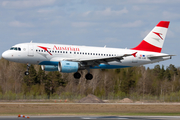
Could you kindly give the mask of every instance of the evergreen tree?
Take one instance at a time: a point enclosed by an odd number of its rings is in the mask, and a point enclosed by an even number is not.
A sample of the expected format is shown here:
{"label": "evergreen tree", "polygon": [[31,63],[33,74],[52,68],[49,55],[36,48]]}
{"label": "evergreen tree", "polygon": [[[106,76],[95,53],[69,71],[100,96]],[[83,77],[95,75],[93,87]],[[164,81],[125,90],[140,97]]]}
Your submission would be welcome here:
{"label": "evergreen tree", "polygon": [[166,79],[170,81],[171,81],[171,77],[170,70],[168,69],[166,69],[164,74]]}
{"label": "evergreen tree", "polygon": [[29,68],[29,75],[24,76],[24,82],[25,82],[27,86],[31,86],[37,84],[38,83],[37,79],[37,75],[36,70],[35,70],[33,65],[32,64]]}
{"label": "evergreen tree", "polygon": [[121,91],[128,94],[130,93],[130,89],[135,87],[135,81],[136,81],[134,77],[133,76],[135,69],[135,67],[129,67],[131,68],[126,68],[126,72],[124,69],[123,74],[123,78],[121,84]]}
{"label": "evergreen tree", "polygon": [[37,83],[40,84],[44,84],[44,83],[46,79],[45,71],[42,70],[40,65],[39,70],[37,76]]}
{"label": "evergreen tree", "polygon": [[50,72],[46,75],[45,86],[45,90],[48,95],[49,96],[55,92],[56,92],[56,89],[60,86],[61,86],[65,87],[66,83],[62,78],[61,74],[59,73],[61,72],[56,71],[54,72]]}
{"label": "evergreen tree", "polygon": [[164,77],[165,70],[164,69],[164,65],[162,65],[162,69],[160,69],[160,71],[158,75],[158,79],[162,80]]}

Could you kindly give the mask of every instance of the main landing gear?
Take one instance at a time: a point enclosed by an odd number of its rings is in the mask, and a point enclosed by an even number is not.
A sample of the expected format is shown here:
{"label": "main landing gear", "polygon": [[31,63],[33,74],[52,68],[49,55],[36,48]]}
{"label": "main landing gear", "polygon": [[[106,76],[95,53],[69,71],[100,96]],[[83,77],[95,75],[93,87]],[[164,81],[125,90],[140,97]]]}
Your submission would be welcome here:
{"label": "main landing gear", "polygon": [[80,79],[81,75],[79,72],[75,72],[77,73],[74,73],[74,78],[76,79]]}
{"label": "main landing gear", "polygon": [[85,76],[85,77],[87,80],[91,80],[93,77],[93,75],[89,73],[88,72]]}
{"label": "main landing gear", "polygon": [[29,70],[30,64],[27,63],[27,69],[24,73],[25,75],[29,75]]}
{"label": "main landing gear", "polygon": [[[85,78],[88,80],[92,80],[93,76],[92,74],[88,73],[85,75]],[[80,79],[81,75],[79,72],[75,72],[77,73],[74,73],[74,78],[76,79]]]}

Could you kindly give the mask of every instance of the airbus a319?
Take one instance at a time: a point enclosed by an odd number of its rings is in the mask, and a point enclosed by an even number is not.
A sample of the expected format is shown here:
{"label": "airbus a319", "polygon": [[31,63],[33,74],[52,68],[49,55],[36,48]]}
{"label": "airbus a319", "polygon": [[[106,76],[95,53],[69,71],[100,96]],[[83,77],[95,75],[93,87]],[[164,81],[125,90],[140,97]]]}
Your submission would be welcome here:
{"label": "airbus a319", "polygon": [[[88,69],[88,73],[84,76],[87,80],[91,80],[94,76],[90,73],[90,69],[113,69],[129,67],[142,65],[166,60],[171,59],[172,55],[166,54],[161,52],[165,38],[168,28],[170,21],[160,21],[150,32],[142,41],[139,45],[133,48],[129,49],[110,48],[104,47],[95,47],[81,46],[71,45],[55,44],[35,43],[29,42],[31,43],[25,43],[17,44],[13,46],[2,54],[2,57],[7,60],[20,63],[33,64],[41,65],[42,70],[49,71],[58,71],[64,73],[74,73],[74,78],[78,79],[81,78],[81,74],[77,71]],[[29,75],[28,69],[25,73],[25,75]]]}

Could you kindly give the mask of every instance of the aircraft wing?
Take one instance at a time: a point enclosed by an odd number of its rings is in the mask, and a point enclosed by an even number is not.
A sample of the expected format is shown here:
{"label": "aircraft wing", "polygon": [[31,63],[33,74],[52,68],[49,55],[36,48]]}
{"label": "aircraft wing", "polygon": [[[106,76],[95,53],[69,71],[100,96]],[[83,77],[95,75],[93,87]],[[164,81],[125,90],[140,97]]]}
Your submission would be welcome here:
{"label": "aircraft wing", "polygon": [[133,56],[135,57],[137,52],[136,52],[132,54],[125,54],[121,56],[115,56],[104,58],[100,58],[86,59],[81,59],[77,60],[73,59],[67,59],[65,60],[79,62],[84,66],[97,66],[102,63],[107,64],[109,63],[107,62],[118,61],[116,62],[121,62],[121,59],[122,61],[124,57]]}

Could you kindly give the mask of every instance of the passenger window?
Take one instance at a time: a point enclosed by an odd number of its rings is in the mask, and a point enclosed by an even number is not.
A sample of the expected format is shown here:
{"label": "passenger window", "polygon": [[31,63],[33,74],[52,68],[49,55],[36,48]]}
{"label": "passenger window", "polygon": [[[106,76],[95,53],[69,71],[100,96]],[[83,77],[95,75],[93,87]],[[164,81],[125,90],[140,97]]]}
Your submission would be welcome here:
{"label": "passenger window", "polygon": [[76,54],[76,52],[73,53]]}
{"label": "passenger window", "polygon": [[65,51],[62,52],[65,53]]}
{"label": "passenger window", "polygon": [[76,53],[79,54],[79,52]]}

